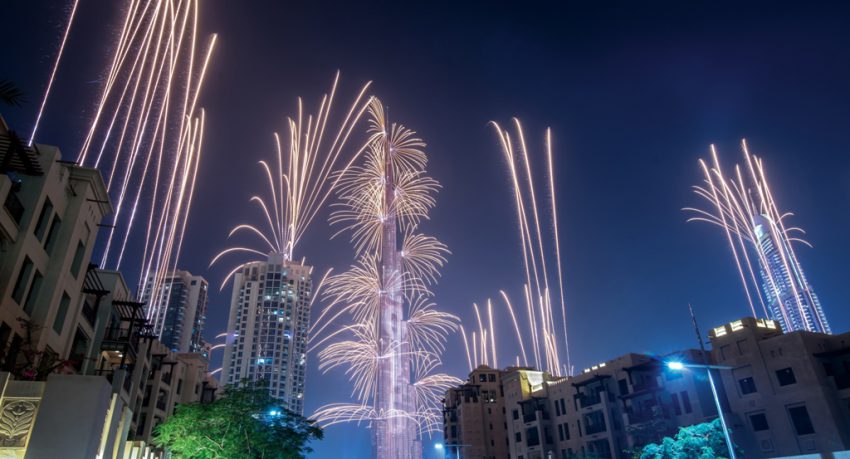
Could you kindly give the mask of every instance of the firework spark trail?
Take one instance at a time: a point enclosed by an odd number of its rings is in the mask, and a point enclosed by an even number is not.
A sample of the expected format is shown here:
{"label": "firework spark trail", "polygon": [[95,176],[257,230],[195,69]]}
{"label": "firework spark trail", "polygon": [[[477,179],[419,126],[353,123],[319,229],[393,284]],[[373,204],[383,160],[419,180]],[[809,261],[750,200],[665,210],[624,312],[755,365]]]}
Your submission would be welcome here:
{"label": "firework spark trail", "polygon": [[[299,97],[297,115],[287,119],[288,135],[284,137],[287,141],[282,143],[280,134],[274,133],[277,165],[275,173],[267,161],[259,161],[269,188],[269,197],[255,195],[249,200],[260,208],[263,224],[257,225],[244,223],[236,226],[230,231],[228,237],[243,233],[253,236],[260,246],[235,246],[224,249],[211,260],[210,267],[228,254],[244,254],[263,257],[270,251],[284,254],[287,259],[293,259],[294,251],[305,232],[348,171],[366,148],[368,143],[356,149],[351,157],[343,161],[351,135],[368,107],[367,91],[372,82],[363,85],[333,135],[333,139],[328,146],[324,146],[340,76],[338,71],[329,92],[323,96],[317,112],[304,118],[303,103]],[[239,263],[223,280],[221,289],[243,264]]]}
{"label": "firework spark trail", "polygon": [[[536,367],[556,375],[571,374],[572,369],[567,331],[567,322],[559,228],[557,221],[557,210],[551,130],[547,129],[545,137],[546,183],[552,221],[550,236],[543,229],[540,207],[538,203],[532,163],[521,123],[516,117],[512,122],[515,136],[495,122],[491,123],[497,131],[502,152],[507,163],[515,204],[525,279],[522,291],[525,311],[525,323],[521,326],[513,305],[507,293],[501,289],[499,293],[509,314],[520,352],[516,357],[517,365],[521,360],[527,367],[530,362],[526,352],[525,337],[529,337],[532,361]],[[495,325],[492,312],[492,302],[488,298],[487,324],[482,321],[478,306],[474,304],[478,325],[478,330],[469,344],[465,342],[471,370],[478,364],[490,364],[498,368]],[[562,335],[558,330],[556,309],[551,297],[550,277],[557,272],[557,279]],[[550,249],[554,250],[556,269],[551,269],[547,253]],[[563,345],[564,365],[561,358],[561,345]],[[548,235],[553,240],[547,243]]]}
{"label": "firework spark trail", "polygon": [[64,33],[54,63],[43,98],[38,111],[28,143],[28,146],[32,146],[41,120],[59,67],[67,40],[75,18],[79,0],[73,0],[72,6],[69,15]]}
{"label": "firework spark trail", "polygon": [[[766,316],[780,321],[786,331],[799,328],[814,331],[830,332],[829,326],[822,315],[819,302],[813,293],[803,273],[793,247],[794,242],[812,246],[794,233],[806,234],[801,228],[785,226],[785,219],[793,214],[780,212],[770,190],[762,160],[749,152],[747,143],[743,139],[742,146],[746,174],[739,165],[734,168],[735,173],[729,177],[724,175],[715,147],[710,146],[711,166],[701,159],[700,166],[704,176],[702,185],[693,186],[694,193],[709,203],[711,210],[688,207],[683,210],[692,214],[688,221],[706,222],[723,228],[729,246],[746,296],[752,313],[756,316],[755,300],[751,297],[756,296]],[[756,278],[753,257],[757,261],[762,278],[761,286]],[[779,263],[780,272],[774,272],[773,266]]]}
{"label": "firework spark trail", "polygon": [[[321,370],[343,369],[353,384],[352,395],[359,404],[333,404],[322,407],[313,416],[325,426],[346,422],[368,422],[373,428],[378,458],[409,458],[416,454],[414,445],[422,435],[438,429],[441,419],[439,400],[446,389],[461,382],[458,378],[432,372],[438,367],[448,334],[457,328],[458,317],[437,310],[430,297],[449,249],[436,239],[418,232],[420,222],[427,219],[439,184],[424,174],[427,158],[422,150],[424,143],[409,129],[387,121],[383,107],[376,98],[369,105],[370,122],[368,146],[360,163],[352,165],[339,175],[338,201],[330,221],[343,227],[338,233],[349,232],[358,259],[349,270],[329,278],[325,296],[328,303],[311,333],[312,347],[323,347],[319,354]],[[348,320],[348,324],[333,328],[329,325]]]}
{"label": "firework spark trail", "polygon": [[[205,121],[205,113],[196,106],[217,38],[213,34],[205,50],[198,50],[200,0],[131,0],[127,6],[123,23],[91,125],[80,149],[77,161],[83,165],[99,168],[105,172],[107,188],[115,206],[113,221],[102,251],[102,265],[118,269],[130,258],[139,264],[138,295],[149,293],[152,300],[148,306],[147,316],[154,321],[155,331],[161,332],[160,314],[165,306],[163,285],[168,271],[176,269],[185,235],[201,161]],[[139,232],[144,232],[144,247],[140,254],[128,252],[129,243]],[[196,59],[203,59],[200,70],[196,64]]]}

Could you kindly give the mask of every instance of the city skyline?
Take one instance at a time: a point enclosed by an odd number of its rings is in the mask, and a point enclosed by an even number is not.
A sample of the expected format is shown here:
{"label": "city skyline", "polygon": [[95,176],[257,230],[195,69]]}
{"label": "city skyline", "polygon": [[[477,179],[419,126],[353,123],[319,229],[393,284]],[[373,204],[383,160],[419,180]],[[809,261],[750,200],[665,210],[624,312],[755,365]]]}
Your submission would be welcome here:
{"label": "city skyline", "polygon": [[[679,208],[694,203],[687,186],[699,179],[696,160],[712,141],[732,152],[741,137],[747,137],[770,165],[772,180],[795,184],[795,193],[778,186],[784,206],[797,211],[796,221],[807,229],[816,247],[798,249],[808,275],[815,280],[834,330],[847,330],[850,319],[842,306],[841,260],[849,254],[840,229],[847,227],[846,204],[830,211],[822,203],[847,194],[846,159],[835,157],[847,147],[838,129],[847,118],[843,92],[834,102],[825,100],[848,70],[845,64],[834,64],[825,88],[795,85],[798,79],[813,80],[830,59],[825,40],[839,34],[823,12],[798,8],[803,25],[789,26],[788,14],[773,13],[759,30],[768,35],[736,53],[735,38],[755,36],[743,24],[756,12],[746,9],[738,20],[725,19],[729,35],[720,38],[701,29],[691,32],[661,22],[658,34],[684,38],[693,55],[657,44],[657,35],[639,33],[637,41],[603,39],[599,60],[590,59],[579,50],[565,54],[577,66],[554,67],[572,72],[574,88],[555,86],[555,80],[515,67],[512,78],[526,77],[554,91],[555,101],[546,101],[546,91],[491,76],[473,64],[466,84],[478,77],[487,84],[466,94],[471,103],[459,105],[445,122],[439,119],[459,88],[433,71],[427,74],[439,85],[433,102],[402,88],[423,83],[412,70],[394,74],[370,59],[361,64],[343,56],[355,46],[334,49],[334,42],[319,42],[326,56],[281,80],[282,70],[256,83],[271,95],[265,104],[253,93],[210,104],[211,96],[203,96],[211,132],[233,130],[238,141],[213,135],[206,145],[206,175],[219,179],[205,182],[202,174],[196,196],[218,203],[213,209],[193,208],[188,230],[203,233],[186,241],[179,268],[202,274],[216,286],[223,277],[222,267],[207,271],[206,263],[225,244],[224,235],[244,214],[225,219],[222,209],[240,209],[250,195],[259,192],[253,160],[267,159],[271,135],[298,95],[314,101],[338,67],[348,82],[375,81],[375,93],[386,94],[391,110],[418,127],[430,144],[434,176],[445,185],[428,230],[445,240],[453,250],[437,293],[438,301],[469,324],[475,319],[470,306],[501,288],[519,289],[519,244],[513,228],[476,228],[471,222],[513,221],[512,197],[504,185],[504,168],[487,122],[520,114],[534,133],[553,127],[559,182],[560,222],[564,234],[567,305],[574,359],[579,368],[634,346],[658,353],[690,343],[686,303],[693,302],[704,329],[744,315],[748,309],[722,236],[713,230],[685,224]],[[214,2],[205,11],[205,32],[222,32],[216,73],[204,91],[219,93],[239,79],[223,74],[228,67],[248,62],[239,53],[238,31],[250,29],[239,21],[263,21],[246,10],[237,12],[230,23]],[[75,152],[82,123],[64,126],[58,113],[70,107],[81,115],[89,109],[82,96],[49,103],[38,138]],[[318,270],[349,264],[344,240],[326,241],[331,232],[323,218],[303,241],[301,251]],[[72,31],[54,95],[96,79],[98,70],[68,76],[80,63],[104,67],[103,51],[83,50],[79,33]],[[662,93],[653,83],[655,73],[633,68],[617,46],[634,48],[656,66],[682,70],[682,83]],[[627,86],[612,83],[609,76],[593,83],[583,80],[608,67],[637,72],[634,84],[651,91],[671,113],[646,108],[652,97],[626,96]],[[792,69],[778,53],[756,53],[787,34],[821,50],[804,58],[804,69]],[[25,129],[31,124],[44,81],[18,81],[30,97],[25,108],[3,110],[11,125]],[[38,39],[17,54],[35,74],[47,76],[54,39]],[[222,331],[229,288],[212,294],[207,339]],[[608,344],[591,330],[601,308],[625,322],[611,324],[624,343]],[[735,86],[731,74],[717,69],[708,77],[696,77],[704,68],[724,68],[751,58],[754,66]],[[425,60],[434,65],[443,57],[458,59],[463,55],[442,52],[448,42],[413,41],[413,45],[430,51]],[[671,328],[670,336],[647,336],[629,323],[651,314],[658,329]],[[495,48],[511,45],[503,30],[476,24]],[[515,47],[544,46],[551,23],[538,34],[528,31]],[[757,81],[778,66],[789,73],[760,88]],[[465,376],[465,357],[457,355],[449,362],[451,374]],[[14,7],[18,16],[51,10],[50,6]],[[226,158],[236,149],[251,160],[232,167]],[[802,118],[812,98],[828,107]],[[704,24],[680,10],[672,11],[684,24]],[[346,395],[346,390],[328,386],[327,402]],[[662,131],[635,117],[642,114],[656,123],[673,125]],[[450,38],[463,36],[461,23],[448,25]],[[623,133],[621,142],[603,138],[612,127]],[[724,19],[717,11],[703,6],[710,18]],[[85,3],[77,20],[87,24]],[[623,100],[604,97],[606,87]],[[591,9],[593,17],[616,13]],[[793,86],[801,95],[780,95]],[[350,430],[330,429],[328,438]],[[52,9],[57,24],[65,12]],[[505,24],[506,18],[497,13],[494,24]],[[816,23],[823,28],[804,40]],[[706,95],[695,94],[701,85],[707,85]],[[426,14],[413,25],[424,28]],[[459,336],[452,336],[449,342],[460,347]]]}

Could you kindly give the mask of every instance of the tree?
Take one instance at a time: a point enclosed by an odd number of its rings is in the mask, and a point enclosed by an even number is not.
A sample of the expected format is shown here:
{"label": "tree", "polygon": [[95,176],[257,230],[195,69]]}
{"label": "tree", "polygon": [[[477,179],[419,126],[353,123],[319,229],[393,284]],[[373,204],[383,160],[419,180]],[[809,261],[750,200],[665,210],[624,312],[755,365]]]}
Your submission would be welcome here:
{"label": "tree", "polygon": [[721,424],[719,418],[711,422],[680,428],[675,438],[665,437],[660,444],[649,444],[644,447],[640,455],[640,459],[674,459],[678,458],[697,459],[721,459],[729,456]]}
{"label": "tree", "polygon": [[20,106],[25,100],[24,93],[14,85],[11,81],[5,80],[0,80],[0,101],[11,106]]}
{"label": "tree", "polygon": [[14,356],[6,359],[14,358],[14,361],[7,362],[7,367],[10,373],[17,379],[25,380],[44,381],[52,373],[64,373],[73,372],[73,367],[80,364],[82,359],[77,356],[70,359],[62,359],[54,352],[48,348],[38,348],[35,337],[45,328],[36,324],[31,320],[21,317],[17,319],[24,331],[24,335],[19,352]]}
{"label": "tree", "polygon": [[195,403],[178,406],[174,415],[156,428],[153,443],[170,451],[174,459],[300,459],[312,451],[307,444],[312,440],[324,437],[322,431],[311,421],[280,406],[278,401],[270,396],[267,384],[244,381],[241,385],[226,385],[222,397],[210,403]]}

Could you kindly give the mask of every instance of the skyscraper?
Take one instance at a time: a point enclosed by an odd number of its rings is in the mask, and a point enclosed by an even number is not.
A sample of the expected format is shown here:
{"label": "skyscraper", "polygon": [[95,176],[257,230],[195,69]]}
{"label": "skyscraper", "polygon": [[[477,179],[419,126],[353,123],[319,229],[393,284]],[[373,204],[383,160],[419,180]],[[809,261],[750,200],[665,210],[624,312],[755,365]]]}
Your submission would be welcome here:
{"label": "skyscraper", "polygon": [[753,219],[754,233],[757,239],[756,244],[763,290],[772,319],[778,321],[785,332],[804,330],[825,333],[832,333],[818,298],[808,282],[787,237],[781,237],[786,233],[768,217],[763,215],[755,215]]}
{"label": "skyscraper", "polygon": [[228,326],[228,334],[222,370],[222,383],[235,384],[245,379],[255,381],[264,380],[268,382],[271,395],[280,400],[283,406],[299,414],[303,413],[303,402],[306,361],[307,332],[309,327],[312,286],[311,275],[312,267],[286,260],[283,254],[271,253],[265,262],[251,262],[246,264],[234,276],[233,288]]}
{"label": "skyscraper", "polygon": [[[157,283],[152,275],[148,278],[143,294],[143,301],[147,306],[147,316],[153,326],[155,333],[168,348],[176,352],[195,352],[199,353],[203,351],[202,334],[206,316],[208,282],[202,277],[193,275],[186,271],[175,271],[164,275],[166,276]],[[150,293],[155,289],[159,292],[154,295]]]}

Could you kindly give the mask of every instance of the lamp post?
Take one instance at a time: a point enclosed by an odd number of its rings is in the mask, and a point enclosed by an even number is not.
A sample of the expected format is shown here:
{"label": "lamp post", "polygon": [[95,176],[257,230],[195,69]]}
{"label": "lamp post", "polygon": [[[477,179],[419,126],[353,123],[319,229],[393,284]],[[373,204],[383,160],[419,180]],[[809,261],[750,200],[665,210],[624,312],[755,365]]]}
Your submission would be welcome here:
{"label": "lamp post", "polygon": [[439,442],[434,444],[435,449],[439,451],[443,451],[443,457],[446,458],[446,448],[455,448],[457,453],[457,459],[461,459],[460,449],[463,447],[467,447],[472,446],[468,444],[446,443],[441,443]]}
{"label": "lamp post", "polygon": [[[730,457],[730,459],[736,459],[736,455],[729,431],[726,422],[714,380],[711,369],[731,369],[731,367],[703,364],[685,363],[678,361],[667,362],[668,369],[675,371],[682,371],[686,368],[692,368],[705,369],[709,382],[724,435],[725,440]],[[688,305],[694,329],[703,357],[706,355],[705,346],[701,336],[693,310],[690,304]]]}

